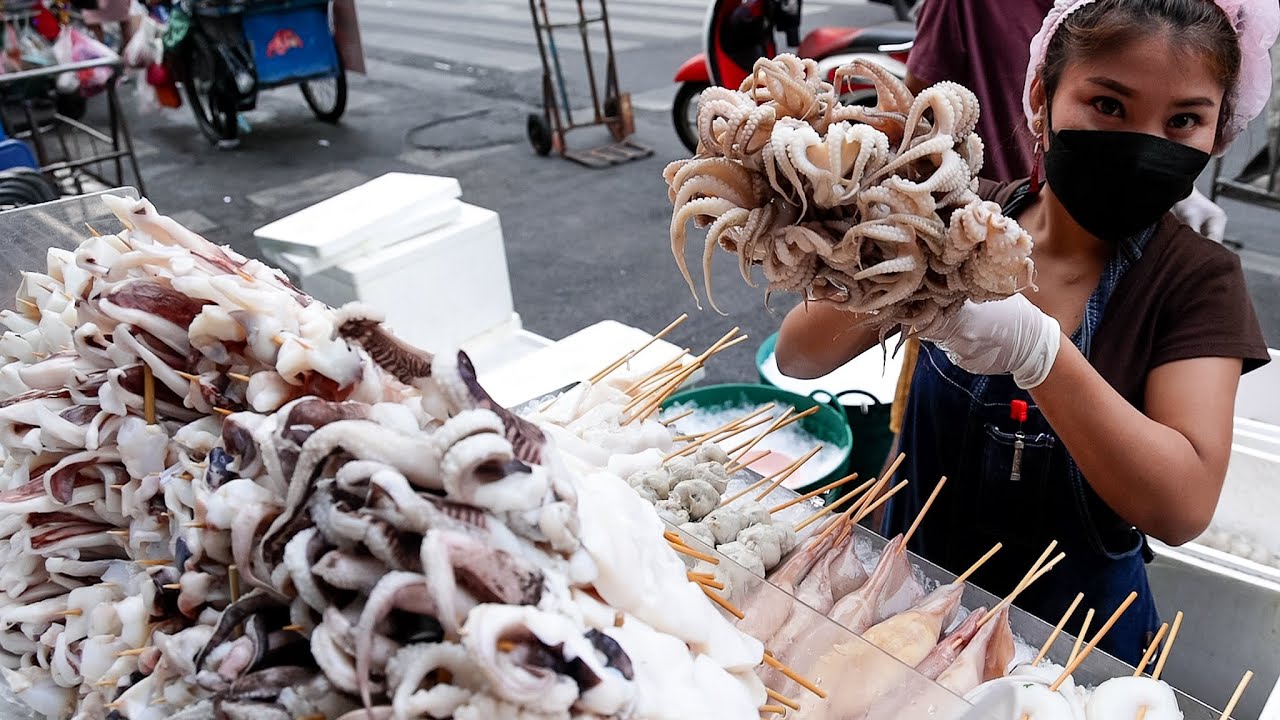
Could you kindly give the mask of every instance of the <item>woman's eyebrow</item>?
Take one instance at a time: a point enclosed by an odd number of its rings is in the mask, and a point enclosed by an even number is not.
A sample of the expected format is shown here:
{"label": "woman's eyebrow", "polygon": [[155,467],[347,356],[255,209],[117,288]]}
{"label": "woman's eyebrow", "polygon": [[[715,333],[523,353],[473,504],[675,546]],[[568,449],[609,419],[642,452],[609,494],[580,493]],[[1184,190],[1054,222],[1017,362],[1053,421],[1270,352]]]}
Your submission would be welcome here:
{"label": "woman's eyebrow", "polygon": [[1106,88],[1124,97],[1130,97],[1134,95],[1135,91],[1122,83],[1113,79],[1103,76],[1095,76],[1087,79],[1087,82]]}
{"label": "woman's eyebrow", "polygon": [[[1087,82],[1110,90],[1123,97],[1132,97],[1137,94],[1135,90],[1114,79],[1102,76],[1087,77]],[[1179,99],[1172,104],[1176,107],[1180,108],[1201,107],[1215,107],[1218,103],[1211,98],[1203,96]]]}
{"label": "woman's eyebrow", "polygon": [[1174,106],[1179,108],[1200,107],[1214,107],[1218,104],[1214,100],[1208,97],[1197,97],[1182,99],[1175,102]]}

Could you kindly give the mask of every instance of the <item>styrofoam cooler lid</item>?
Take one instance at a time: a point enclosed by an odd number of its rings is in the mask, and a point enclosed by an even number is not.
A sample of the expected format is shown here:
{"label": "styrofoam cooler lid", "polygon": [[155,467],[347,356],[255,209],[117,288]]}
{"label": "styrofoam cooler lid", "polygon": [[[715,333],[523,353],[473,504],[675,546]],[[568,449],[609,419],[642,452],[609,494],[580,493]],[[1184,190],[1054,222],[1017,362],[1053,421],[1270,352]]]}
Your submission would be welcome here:
{"label": "styrofoam cooler lid", "polygon": [[[891,403],[894,398],[902,363],[902,352],[892,355],[876,346],[858,356],[825,376],[809,380],[792,378],[782,374],[777,367],[776,354],[771,352],[761,365],[760,372],[773,385],[797,394],[808,395],[816,391],[823,391],[832,394],[849,390],[861,390],[873,394],[880,403]],[[870,401],[864,395],[848,395],[841,401],[847,405],[863,405]]]}
{"label": "styrofoam cooler lid", "polygon": [[301,258],[331,258],[350,255],[354,252],[370,252],[402,241],[448,223],[456,218],[461,190],[456,178],[406,173],[387,173],[366,183],[257,229],[254,234],[262,248],[275,254],[283,253]]}

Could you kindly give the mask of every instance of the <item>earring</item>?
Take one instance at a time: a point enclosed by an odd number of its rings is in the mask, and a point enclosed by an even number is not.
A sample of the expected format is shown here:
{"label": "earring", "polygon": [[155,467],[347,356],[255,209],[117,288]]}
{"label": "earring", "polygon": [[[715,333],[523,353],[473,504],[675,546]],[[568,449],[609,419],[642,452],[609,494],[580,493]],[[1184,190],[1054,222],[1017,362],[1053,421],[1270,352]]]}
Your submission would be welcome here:
{"label": "earring", "polygon": [[1032,194],[1037,194],[1041,191],[1042,183],[1041,176],[1043,156],[1043,149],[1041,141],[1037,136],[1033,153],[1033,165],[1030,178],[1030,190]]}

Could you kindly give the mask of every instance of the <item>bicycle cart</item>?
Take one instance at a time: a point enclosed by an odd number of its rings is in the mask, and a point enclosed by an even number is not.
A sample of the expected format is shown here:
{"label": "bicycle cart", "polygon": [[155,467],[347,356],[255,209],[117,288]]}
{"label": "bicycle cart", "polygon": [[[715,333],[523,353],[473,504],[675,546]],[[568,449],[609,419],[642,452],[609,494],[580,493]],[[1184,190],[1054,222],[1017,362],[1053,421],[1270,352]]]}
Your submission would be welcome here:
{"label": "bicycle cart", "polygon": [[199,127],[208,140],[222,148],[238,145],[238,113],[255,108],[259,91],[294,84],[300,85],[305,101],[319,120],[336,124],[345,110],[347,95],[346,72],[334,37],[329,0],[296,0],[217,2],[195,2],[184,0],[180,6],[186,16],[180,43],[166,42],[167,47],[178,47],[173,57]]}

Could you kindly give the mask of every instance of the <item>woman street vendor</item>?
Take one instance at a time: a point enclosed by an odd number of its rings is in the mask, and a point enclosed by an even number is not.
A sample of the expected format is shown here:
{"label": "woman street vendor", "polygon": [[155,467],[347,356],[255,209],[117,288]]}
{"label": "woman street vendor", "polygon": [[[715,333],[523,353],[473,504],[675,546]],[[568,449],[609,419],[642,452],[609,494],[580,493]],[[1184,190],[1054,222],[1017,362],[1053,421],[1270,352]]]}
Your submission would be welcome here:
{"label": "woman street vendor", "polygon": [[[1134,589],[1140,595],[1100,647],[1129,662],[1137,661],[1159,622],[1145,571],[1147,534],[1176,546],[1203,532],[1217,505],[1230,453],[1234,399],[1240,375],[1266,363],[1267,352],[1236,255],[1179,222],[1168,210],[1188,195],[1213,154],[1221,154],[1264,107],[1270,86],[1269,49],[1280,29],[1280,10],[1274,0],[1058,0],[1032,43],[1024,100],[1027,121],[1037,140],[1036,173],[1030,180],[981,187],[983,198],[997,202],[1033,236],[1035,272],[1022,293],[998,302],[968,304],[940,329],[922,339],[903,420],[899,477],[913,481],[890,505],[880,530],[891,536],[908,527],[942,475],[950,480],[912,541],[912,551],[959,572],[1000,540],[1005,548],[975,577],[978,585],[1006,594],[1052,539],[1068,557],[1020,598],[1019,605],[1052,622],[1058,620],[1078,591],[1099,614],[1109,614]],[[792,310],[781,327],[776,358],[784,374],[809,378],[822,376],[875,345],[877,338],[860,317],[811,301]]]}

